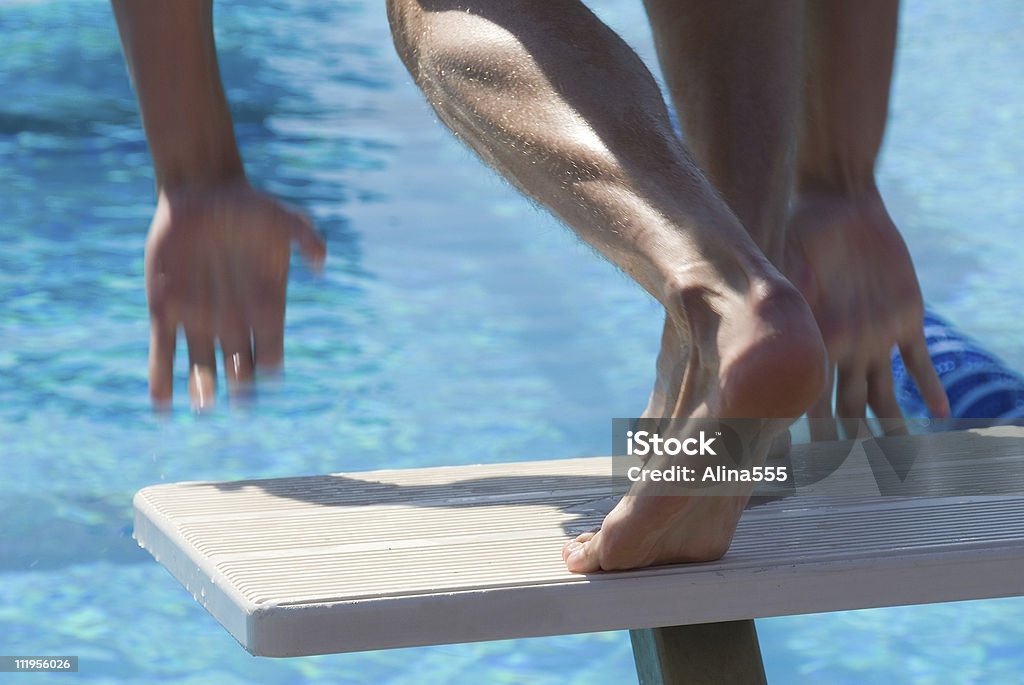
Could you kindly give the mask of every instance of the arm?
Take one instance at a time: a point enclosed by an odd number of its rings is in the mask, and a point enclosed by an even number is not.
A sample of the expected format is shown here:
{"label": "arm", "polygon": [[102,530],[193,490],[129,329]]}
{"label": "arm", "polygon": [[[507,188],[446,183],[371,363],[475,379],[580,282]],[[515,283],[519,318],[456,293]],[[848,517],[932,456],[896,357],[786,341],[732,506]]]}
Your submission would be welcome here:
{"label": "arm", "polygon": [[[923,301],[910,255],[880,196],[875,180],[875,165],[885,130],[897,31],[898,3],[894,0],[867,0],[856,3],[809,3],[808,74],[797,166],[796,192],[787,239],[787,273],[803,291],[818,320],[837,377],[836,415],[842,418],[863,419],[867,405],[881,418],[899,419],[901,414],[893,393],[889,353],[897,344],[932,413],[939,416],[948,415],[948,401],[928,354],[922,330]],[[831,386],[813,410],[814,417],[831,417]],[[847,428],[848,433],[855,431],[855,420]]]}
{"label": "arm", "polygon": [[157,183],[158,203],[147,241],[145,267],[151,329],[149,368],[150,393],[157,406],[170,402],[173,385],[173,361],[178,327],[184,328],[189,352],[190,394],[194,408],[207,410],[213,403],[217,375],[215,347],[219,341],[230,391],[244,390],[257,367],[275,368],[282,361],[285,295],[292,242],[296,242],[305,257],[319,266],[326,250],[308,219],[252,188],[246,178],[217,64],[210,0],[112,0],[152,155]]}
{"label": "arm", "polygon": [[236,144],[230,110],[221,84],[213,33],[212,0],[112,0],[128,66],[136,92],[156,174],[158,188],[176,187],[192,183],[207,184],[244,178],[242,161]]}
{"label": "arm", "polygon": [[868,193],[874,185],[875,163],[881,147],[886,125],[897,32],[898,4],[897,0],[865,0],[859,3],[812,3],[808,8],[808,67],[804,100],[804,112],[798,159],[798,192],[839,192],[852,196]]}

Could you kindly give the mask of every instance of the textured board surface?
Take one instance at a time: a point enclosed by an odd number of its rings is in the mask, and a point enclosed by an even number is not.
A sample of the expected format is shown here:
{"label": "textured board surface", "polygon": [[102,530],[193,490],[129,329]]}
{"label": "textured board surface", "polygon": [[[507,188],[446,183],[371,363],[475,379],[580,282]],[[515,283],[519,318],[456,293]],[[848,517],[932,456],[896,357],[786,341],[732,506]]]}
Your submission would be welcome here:
{"label": "textured board surface", "polygon": [[[616,499],[610,481],[611,459],[602,457],[507,464],[382,471],[256,481],[163,484],[144,488],[135,497],[135,536],[247,650],[257,655],[290,656],[694,623],[1024,594],[1024,445],[1024,428],[1002,428],[901,439],[904,446],[930,457],[896,479],[900,491],[869,465],[872,449],[858,446],[831,477],[792,496],[747,510],[729,552],[718,562],[584,576],[566,573],[559,553],[566,539],[597,526]],[[828,459],[826,446],[796,445],[792,463],[816,464]]]}

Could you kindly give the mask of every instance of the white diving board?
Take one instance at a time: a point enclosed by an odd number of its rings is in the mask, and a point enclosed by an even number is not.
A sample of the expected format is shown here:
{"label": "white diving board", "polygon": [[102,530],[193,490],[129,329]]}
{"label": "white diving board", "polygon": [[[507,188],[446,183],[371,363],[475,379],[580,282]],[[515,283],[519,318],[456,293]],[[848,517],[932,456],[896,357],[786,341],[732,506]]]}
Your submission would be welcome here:
{"label": "white diving board", "polygon": [[[745,511],[728,555],[716,562],[587,575],[568,574],[561,559],[562,544],[580,532],[596,527],[616,499],[610,482],[611,458],[602,457],[519,463],[396,470],[236,482],[163,484],[144,488],[135,497],[135,536],[251,654],[282,657],[623,629],[633,630],[636,649],[675,649],[659,635],[644,648],[637,629],[739,622],[762,617],[1024,595],[1024,428],[1006,427],[887,440],[928,457],[894,482],[911,488],[887,497],[886,475],[870,469],[871,445],[857,446],[838,472],[817,485]],[[837,449],[849,451],[852,442],[794,446],[791,457],[795,470],[820,467]]]}

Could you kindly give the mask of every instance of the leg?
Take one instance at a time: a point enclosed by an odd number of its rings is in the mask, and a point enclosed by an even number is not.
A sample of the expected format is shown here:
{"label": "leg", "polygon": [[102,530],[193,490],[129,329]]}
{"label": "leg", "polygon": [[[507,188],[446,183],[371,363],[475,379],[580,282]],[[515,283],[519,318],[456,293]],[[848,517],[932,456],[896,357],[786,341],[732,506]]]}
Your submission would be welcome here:
{"label": "leg", "polygon": [[[781,425],[804,412],[823,384],[823,349],[816,325],[802,297],[769,262],[707,180],[672,131],[666,109],[651,75],[632,51],[579,2],[568,0],[524,0],[513,5],[495,0],[389,0],[388,9],[398,51],[443,121],[518,187],[562,218],[578,235],[629,274],[663,305],[674,326],[672,345],[690,350],[686,358],[659,368],[658,387],[672,388],[668,416],[778,418]],[[600,532],[569,544],[565,561],[572,571],[606,570],[719,557],[728,545],[750,489],[739,485],[730,497],[648,497],[635,489],[610,513]]]}
{"label": "leg", "polygon": [[[845,428],[849,438],[856,434],[867,404],[880,418],[899,419],[901,414],[893,394],[889,354],[893,345],[898,345],[933,414],[948,415],[946,396],[930,361],[922,333],[923,303],[910,255],[881,198],[875,180],[875,165],[885,130],[898,18],[898,0],[866,0],[855,3],[808,3],[808,65],[797,166],[796,189],[786,246],[786,272],[805,294],[819,322],[832,365],[838,370],[836,415],[852,419]],[[831,418],[831,386],[811,411],[814,418]],[[813,437],[821,439],[835,438],[830,421],[812,421]],[[901,423],[887,421],[887,431],[900,432]]]}
{"label": "leg", "polygon": [[729,0],[646,0],[659,58],[689,145],[696,159],[760,248],[777,266],[781,265],[789,194],[791,188],[799,118],[803,60],[803,3],[798,0]]}
{"label": "leg", "polygon": [[[752,238],[776,266],[781,268],[787,215],[797,139],[803,60],[803,3],[798,0],[775,0],[766,3],[755,0],[645,0],[662,68],[696,163],[704,170]],[[687,355],[670,319],[666,318],[659,368],[678,366]],[[653,393],[647,414],[658,415],[672,399],[665,391]]]}

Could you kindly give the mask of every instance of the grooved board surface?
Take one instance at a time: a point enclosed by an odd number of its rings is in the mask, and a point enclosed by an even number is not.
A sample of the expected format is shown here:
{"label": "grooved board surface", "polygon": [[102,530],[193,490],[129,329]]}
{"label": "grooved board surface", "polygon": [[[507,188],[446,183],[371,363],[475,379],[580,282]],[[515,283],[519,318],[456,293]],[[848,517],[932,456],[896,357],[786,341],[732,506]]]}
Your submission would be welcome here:
{"label": "grooved board surface", "polygon": [[878,470],[871,445],[795,445],[791,462],[795,471],[818,468],[839,447],[850,455],[833,475],[791,496],[747,510],[728,554],[718,562],[584,576],[565,572],[560,551],[566,539],[597,526],[616,500],[611,481],[611,459],[602,457],[508,464],[383,471],[268,480],[155,485],[141,490],[135,497],[135,536],[250,652],[263,656],[291,656],[433,644],[723,621],[781,615],[1024,594],[1024,439],[1024,429],[1007,427],[899,439],[895,453],[920,455],[911,469]]}

